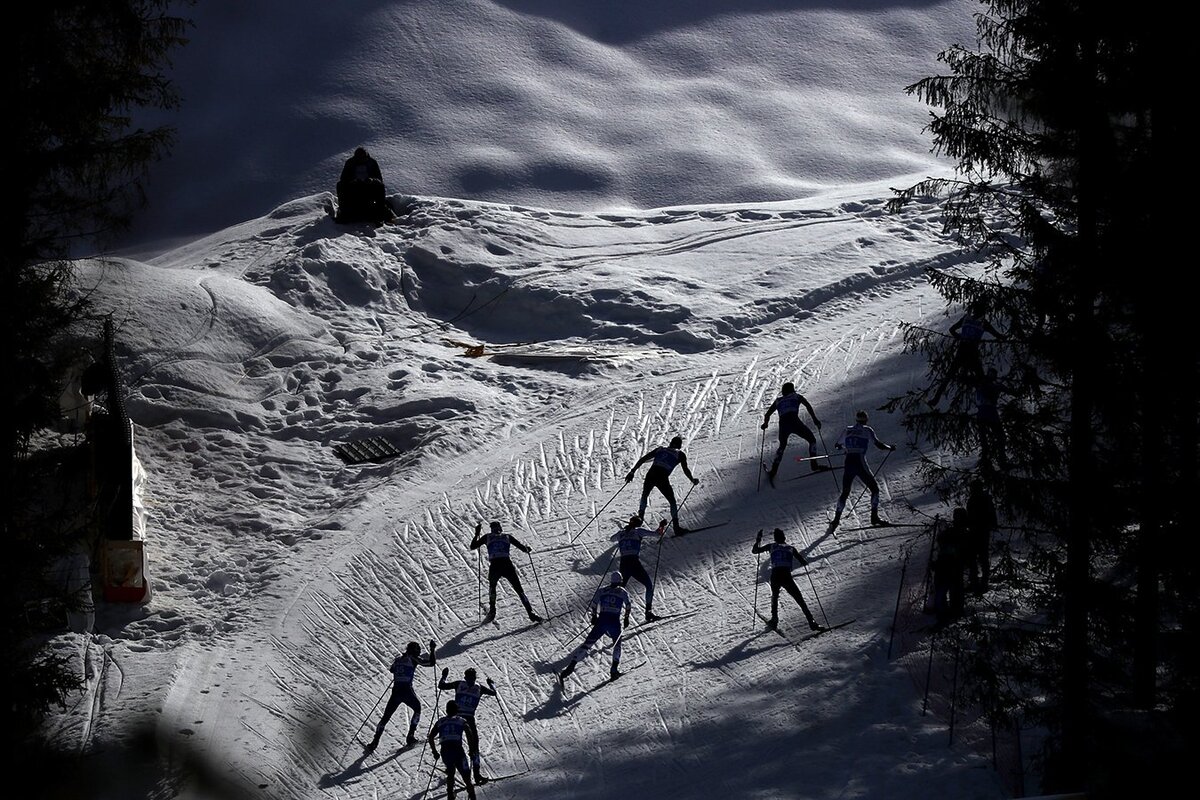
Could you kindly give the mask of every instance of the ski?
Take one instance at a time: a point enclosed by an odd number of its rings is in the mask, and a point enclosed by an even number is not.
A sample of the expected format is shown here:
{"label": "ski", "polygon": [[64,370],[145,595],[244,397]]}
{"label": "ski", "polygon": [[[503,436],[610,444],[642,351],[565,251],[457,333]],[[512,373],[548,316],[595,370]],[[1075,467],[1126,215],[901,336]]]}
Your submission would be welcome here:
{"label": "ski", "polygon": [[847,532],[888,528],[902,528],[925,527],[921,523],[893,523],[889,522],[882,524],[872,524],[848,528],[840,528],[840,531]]}
{"label": "ski", "polygon": [[788,478],[787,480],[792,481],[811,477],[817,475],[828,474],[841,471],[842,467],[828,466],[830,467],[821,467],[804,474],[799,475]]}
{"label": "ski", "polygon": [[656,614],[655,619],[648,621],[643,621],[636,624],[639,627],[652,624],[656,622],[669,620],[675,618],[685,616],[690,616],[699,612],[691,609],[690,611],[685,611],[666,614]]}
{"label": "ski", "polygon": [[727,525],[732,520],[726,520],[724,521],[693,528],[688,528],[681,532],[681,531],[676,530],[672,537],[678,537]]}
{"label": "ski", "polygon": [[664,623],[693,616],[701,613],[697,610],[691,610],[668,615],[660,615],[658,619],[650,622],[641,622],[625,628],[626,633],[623,634],[623,641],[627,641],[639,635],[660,623]]}
{"label": "ski", "polygon": [[[421,743],[419,739],[412,744],[403,744],[394,750],[394,755],[400,755],[416,747]],[[366,758],[379,750],[378,746],[371,748],[369,745],[358,740],[362,748],[362,758]]]}
{"label": "ski", "polygon": [[[826,626],[822,626],[819,630],[811,630],[804,634],[794,637],[790,636],[782,631],[777,625],[774,627],[768,627],[767,630],[773,631],[793,645],[797,645],[826,633],[836,630],[849,625],[856,621],[856,617],[845,621]],[[768,618],[762,614],[758,613],[759,618],[765,622],[769,622]]]}
{"label": "ski", "polygon": [[[589,692],[606,685],[614,682],[624,675],[645,665],[649,662],[644,660],[635,664],[621,668],[615,677],[610,675],[599,683],[589,689],[580,690],[584,692]],[[561,689],[565,690],[565,679],[559,675],[555,675]]]}
{"label": "ski", "polygon": [[[506,775],[487,778],[481,783],[475,783],[474,786],[478,788],[491,783],[527,774],[527,771]],[[448,797],[444,782],[437,787],[440,790],[438,794],[428,794],[424,796],[429,800],[441,800]],[[456,780],[456,796],[465,796],[466,793],[460,780]]]}

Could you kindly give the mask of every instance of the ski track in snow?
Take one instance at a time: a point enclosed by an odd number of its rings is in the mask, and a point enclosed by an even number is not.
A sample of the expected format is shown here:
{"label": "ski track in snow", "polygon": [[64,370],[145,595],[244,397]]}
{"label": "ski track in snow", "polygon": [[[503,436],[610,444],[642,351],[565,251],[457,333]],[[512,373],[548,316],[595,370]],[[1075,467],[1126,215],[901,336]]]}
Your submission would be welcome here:
{"label": "ski track in snow", "polygon": [[[639,791],[688,798],[690,787],[740,787],[750,750],[733,742],[756,713],[796,733],[774,744],[785,762],[809,745],[806,720],[771,700],[772,684],[839,692],[864,669],[889,672],[881,655],[904,531],[825,533],[840,477],[759,486],[758,461],[774,454],[776,423],[760,432],[762,414],[784,380],[793,380],[820,414],[822,453],[860,405],[873,410],[887,398],[872,392],[882,373],[919,369],[900,353],[900,320],[878,317],[871,298],[911,295],[912,320],[937,306],[921,275],[933,264],[950,265],[933,207],[886,216],[880,200],[844,203],[833,209],[668,211],[597,216],[434,199],[424,199],[400,226],[341,230],[324,217],[319,196],[278,209],[276,226],[248,240],[236,229],[156,261],[183,300],[178,332],[141,331],[131,313],[124,332],[134,342],[130,401],[160,529],[149,549],[162,609],[127,625],[127,640],[168,641],[180,649],[165,711],[214,721],[187,746],[214,751],[250,784],[289,798],[415,797],[430,779],[431,756],[421,748],[387,759],[402,740],[409,710],[399,707],[375,755],[356,761],[379,715],[391,660],[409,640],[438,643],[438,666],[417,673],[424,728],[449,696],[433,688],[442,665],[457,679],[468,665],[494,680],[505,703],[486,697],[479,714],[485,773],[533,772],[483,789],[487,796],[519,798],[527,781],[591,799],[628,785],[613,770],[643,771]],[[642,561],[657,578],[655,610],[696,614],[640,628],[644,588],[631,581],[635,623],[626,632],[624,661],[648,665],[605,685],[611,646],[603,638],[560,693],[554,678],[587,627],[587,600],[615,563],[610,536],[637,506],[645,465],[627,486],[623,477],[639,456],[677,432],[700,483],[691,493],[679,469],[672,475],[685,525],[733,519],[721,528],[645,546]],[[811,561],[796,580],[818,619],[860,618],[857,625],[795,648],[785,646],[753,616],[756,573],[758,609],[770,609],[766,573],[750,549],[756,530],[778,527]],[[643,357],[563,370],[468,359],[445,339],[484,341],[511,326],[502,317],[537,310],[598,352],[642,347]],[[538,613],[568,614],[531,626],[507,582],[499,584],[496,624],[480,624],[480,603],[487,604],[486,557],[467,548],[476,522],[496,520],[535,550],[512,555],[525,590]],[[763,299],[744,309],[732,293],[723,317],[686,313],[687,294],[721,295],[719,264],[744,258]],[[866,246],[881,251],[874,270],[852,270],[834,285],[805,285],[805,263]],[[344,466],[327,446],[365,435],[389,435],[405,455],[379,464]],[[229,386],[186,386],[189,361],[209,361],[240,336],[246,343],[239,363],[221,364]],[[884,509],[910,496],[912,466],[897,452],[880,477]],[[705,286],[669,266],[680,257],[713,259],[713,281]],[[271,649],[269,675],[239,672],[237,652]],[[271,730],[239,727],[246,703],[270,709]],[[787,770],[770,768],[756,778],[766,792],[791,786]],[[786,630],[804,629],[800,611],[784,593],[779,615]],[[723,699],[731,686],[741,695],[759,686],[761,701],[740,709]],[[884,441],[901,441],[899,429],[885,414],[872,415]],[[627,269],[637,290],[588,279]],[[800,470],[801,439],[791,439],[782,470]],[[234,304],[239,284],[263,305],[251,312]],[[867,513],[858,485],[843,526]],[[277,597],[274,613],[257,614],[249,596]],[[213,488],[203,508],[186,504],[198,483]],[[645,518],[667,516],[666,502],[654,491]],[[782,235],[808,251],[775,256]],[[305,321],[302,338],[282,321],[290,313]],[[197,264],[192,253],[212,251],[220,258]],[[671,767],[651,769],[669,752]]]}

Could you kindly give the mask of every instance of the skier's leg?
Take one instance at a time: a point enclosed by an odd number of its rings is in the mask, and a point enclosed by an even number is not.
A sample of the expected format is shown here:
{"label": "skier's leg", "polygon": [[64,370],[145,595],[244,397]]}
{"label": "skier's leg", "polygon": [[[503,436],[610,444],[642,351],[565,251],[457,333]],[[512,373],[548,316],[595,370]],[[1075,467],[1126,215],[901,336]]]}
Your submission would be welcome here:
{"label": "skier's leg", "polygon": [[654,485],[651,471],[648,471],[644,479],[641,494],[638,511],[638,516],[644,519],[649,494]]}
{"label": "skier's leg", "polygon": [[658,487],[660,491],[667,501],[673,526],[678,531],[680,527],[678,517],[678,508],[672,486],[670,484],[668,476],[664,474]]}
{"label": "skier's leg", "polygon": [[490,621],[495,618],[496,610],[497,588],[498,583],[502,575],[502,570],[498,563],[498,559],[493,559],[489,561],[488,579],[489,589],[488,593],[489,605],[488,611],[485,617],[485,621]]}
{"label": "skier's leg", "polygon": [[773,626],[777,623],[778,613],[778,602],[781,585],[781,581],[777,571],[773,569],[769,580],[771,592],[771,612],[769,625]]}
{"label": "skier's leg", "polygon": [[638,580],[645,588],[645,609],[648,621],[651,614],[654,590],[652,581],[639,559],[633,561],[629,564],[628,569],[630,576]]}
{"label": "skier's leg", "polygon": [[390,719],[396,710],[401,700],[400,684],[394,684],[391,695],[384,709],[383,715],[377,725],[373,740],[369,745],[372,750],[378,743]]}
{"label": "skier's leg", "polygon": [[408,732],[406,738],[406,744],[411,745],[416,742],[416,733],[420,720],[422,707],[419,699],[413,689],[411,684],[406,684],[406,690],[400,700],[411,709],[412,713],[410,720]]}
{"label": "skier's leg", "polygon": [[808,623],[814,631],[820,628],[804,600],[800,591],[793,578],[789,575],[784,581],[783,586],[798,604]]}
{"label": "skier's leg", "polygon": [[778,445],[769,473],[773,477],[777,472],[782,460],[791,432],[782,422],[779,426],[778,437]]}

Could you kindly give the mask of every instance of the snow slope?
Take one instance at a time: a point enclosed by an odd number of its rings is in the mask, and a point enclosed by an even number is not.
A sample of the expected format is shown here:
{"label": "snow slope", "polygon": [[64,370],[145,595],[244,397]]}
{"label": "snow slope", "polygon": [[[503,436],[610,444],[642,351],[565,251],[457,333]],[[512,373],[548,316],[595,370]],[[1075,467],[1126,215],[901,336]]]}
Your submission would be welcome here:
{"label": "snow slope", "polygon": [[[826,531],[838,487],[829,474],[806,477],[808,466],[785,459],[777,490],[760,481],[758,461],[774,447],[775,423],[764,435],[758,423],[782,381],[793,380],[820,415],[822,449],[864,407],[882,439],[902,446],[879,465],[886,516],[944,511],[915,487],[913,455],[895,419],[875,408],[924,378],[921,362],[900,352],[900,322],[943,324],[940,302],[922,277],[928,267],[962,268],[932,205],[887,214],[888,185],[874,182],[792,201],[591,213],[425,196],[391,198],[412,208],[397,224],[378,228],[334,225],[325,193],[312,194],[146,262],[85,261],[80,280],[116,321],[138,453],[148,472],[149,550],[155,597],[146,607],[103,606],[93,637],[64,637],[61,647],[80,651],[90,672],[89,694],[55,722],[60,739],[92,755],[80,777],[90,797],[171,796],[181,789],[176,769],[199,762],[209,769],[184,797],[417,798],[431,783],[431,756],[423,747],[398,754],[408,712],[401,706],[376,753],[361,757],[389,682],[388,664],[407,642],[433,640],[453,679],[472,666],[500,689],[479,711],[485,774],[523,773],[480,789],[489,798],[991,798],[1004,796],[984,756],[947,747],[945,723],[925,715],[908,675],[886,655],[902,555],[920,528],[865,529],[867,502],[857,487],[840,530]],[[645,665],[607,685],[608,647],[593,653],[560,690],[554,675],[587,629],[585,603],[612,564],[610,536],[636,507],[641,477],[627,486],[622,476],[644,452],[679,433],[700,485],[692,491],[675,475],[684,525],[730,520],[727,525],[648,547],[643,559],[657,579],[655,611],[687,615],[629,629],[623,663]],[[797,646],[764,628],[753,612],[769,608],[763,565],[749,550],[757,530],[776,526],[812,561],[796,580],[820,619],[856,623]],[[480,557],[467,547],[475,523],[492,519],[535,548],[514,561],[537,610],[565,616],[535,627],[502,583],[496,623],[480,624]],[[404,453],[377,464],[349,466],[335,456],[334,444],[385,436]],[[426,726],[444,702],[430,670],[417,674]],[[805,626],[787,597],[780,604],[783,631],[795,636]],[[653,493],[648,519],[666,512]],[[642,591],[630,584],[638,620]]]}

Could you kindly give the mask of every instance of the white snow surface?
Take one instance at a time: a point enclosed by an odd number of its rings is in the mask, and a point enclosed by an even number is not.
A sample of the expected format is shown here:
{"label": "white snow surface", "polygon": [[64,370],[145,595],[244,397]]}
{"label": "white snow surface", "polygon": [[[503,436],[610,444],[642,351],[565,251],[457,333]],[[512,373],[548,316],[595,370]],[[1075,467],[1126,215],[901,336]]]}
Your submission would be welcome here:
{"label": "white snow surface", "polygon": [[[948,744],[947,721],[926,713],[910,672],[888,656],[903,554],[920,545],[921,528],[871,529],[860,484],[839,530],[828,533],[838,478],[808,474],[803,441],[793,437],[774,490],[759,475],[777,434],[758,425],[785,380],[814,403],[824,453],[860,408],[896,453],[875,452],[886,517],[916,523],[946,511],[915,480],[918,447],[879,405],[927,379],[922,361],[901,351],[901,322],[946,325],[942,302],[924,278],[927,268],[977,269],[944,234],[936,204],[886,212],[892,189],[939,168],[920,129],[925,112],[900,87],[933,70],[933,55],[969,31],[971,3],[653,3],[554,3],[537,0],[361,2],[208,4],[180,72],[191,104],[177,157],[163,168],[179,191],[160,204],[142,229],[144,256],[82,260],[79,277],[100,312],[113,314],[146,491],[146,545],[154,594],[145,605],[101,604],[94,633],[62,635],[55,646],[79,657],[89,687],[50,727],[90,768],[58,781],[86,798],[415,798],[440,791],[427,747],[399,752],[409,714],[401,705],[374,754],[363,755],[390,683],[389,664],[409,641],[437,643],[437,669],[417,672],[423,732],[449,697],[433,687],[442,666],[456,679],[470,666],[499,689],[478,712],[485,774],[514,776],[479,788],[480,798],[919,799],[1005,797],[988,755]],[[613,564],[610,537],[636,508],[642,476],[623,481],[636,459],[680,434],[698,487],[673,474],[684,525],[729,524],[648,545],[642,558],[656,579],[655,612],[685,615],[642,627],[642,587],[630,583],[635,613],[623,647],[630,674],[607,684],[610,647],[602,642],[560,689],[555,677],[588,627],[586,603]],[[392,203],[412,209],[391,226],[337,226],[327,213],[340,161],[362,142],[382,161]],[[780,598],[781,638],[754,615],[770,608],[765,566],[750,550],[757,530],[778,527],[811,562],[795,578],[820,621],[854,623],[803,643],[800,609]],[[534,626],[503,582],[495,623],[480,622],[486,565],[468,546],[475,524],[495,520],[534,549],[514,561],[536,611],[560,617]],[[378,463],[344,464],[335,445],[383,436],[402,452]],[[206,766],[205,780],[178,780],[196,762]],[[652,492],[648,520],[666,514],[665,502]]]}

